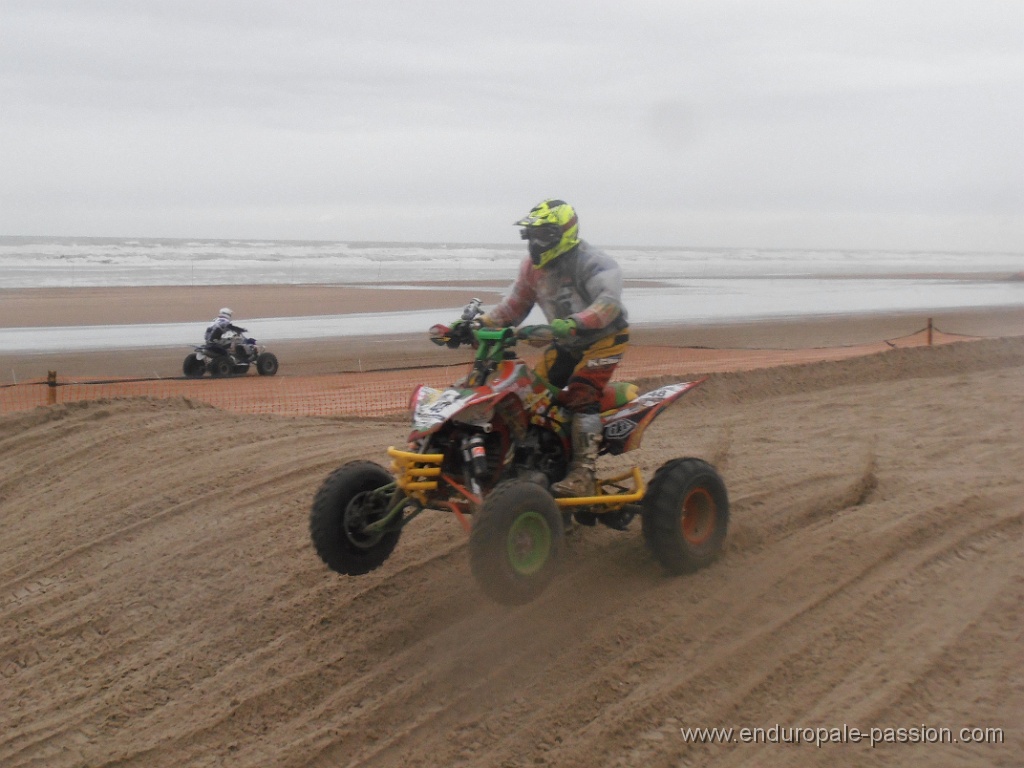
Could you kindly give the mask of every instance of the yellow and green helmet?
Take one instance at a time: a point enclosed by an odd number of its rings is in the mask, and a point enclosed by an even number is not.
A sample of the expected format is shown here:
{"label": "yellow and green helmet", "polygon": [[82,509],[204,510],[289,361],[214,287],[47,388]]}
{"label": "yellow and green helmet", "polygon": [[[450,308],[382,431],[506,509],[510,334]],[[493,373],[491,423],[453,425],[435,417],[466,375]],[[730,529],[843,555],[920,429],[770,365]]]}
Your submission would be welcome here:
{"label": "yellow and green helmet", "polygon": [[559,256],[569,251],[580,243],[578,218],[573,208],[563,200],[555,199],[546,199],[537,205],[524,217],[514,223],[521,228],[521,238],[528,240],[530,256],[535,268],[543,267]]}

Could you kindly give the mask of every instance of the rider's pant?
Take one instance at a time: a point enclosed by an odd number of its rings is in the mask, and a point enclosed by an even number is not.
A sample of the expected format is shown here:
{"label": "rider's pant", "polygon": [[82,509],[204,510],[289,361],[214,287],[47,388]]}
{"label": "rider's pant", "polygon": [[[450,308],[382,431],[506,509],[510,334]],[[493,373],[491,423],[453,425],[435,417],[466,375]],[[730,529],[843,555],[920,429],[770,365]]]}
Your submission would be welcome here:
{"label": "rider's pant", "polygon": [[624,329],[596,341],[589,346],[581,349],[567,349],[557,344],[550,346],[545,350],[536,370],[553,385],[562,389],[556,400],[573,413],[600,413],[600,403],[604,389],[609,382],[628,345],[629,339],[628,329]]}

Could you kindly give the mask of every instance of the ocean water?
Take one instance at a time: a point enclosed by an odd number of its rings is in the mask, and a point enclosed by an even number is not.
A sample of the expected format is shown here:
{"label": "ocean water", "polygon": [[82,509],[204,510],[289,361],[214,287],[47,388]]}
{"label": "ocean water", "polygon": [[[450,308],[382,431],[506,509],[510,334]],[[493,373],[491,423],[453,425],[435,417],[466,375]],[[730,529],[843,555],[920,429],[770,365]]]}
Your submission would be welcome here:
{"label": "ocean water", "polygon": [[[931,311],[959,308],[1024,305],[1024,253],[994,253],[747,249],[713,249],[601,246],[618,260],[627,279],[631,281],[624,295],[632,324],[738,322],[761,318],[814,316],[888,311]],[[524,251],[522,242],[495,245],[423,243],[0,237],[0,289],[47,287],[283,284],[407,284],[411,290],[430,290],[414,284],[424,281],[512,280]],[[0,329],[0,351],[114,348],[131,339],[131,346],[167,346],[194,343],[198,332],[194,324],[155,324],[151,325]],[[406,312],[395,306],[379,313],[308,318],[246,318],[246,326],[263,341],[335,336],[401,333],[420,330],[447,316],[446,311]]]}
{"label": "ocean water", "polygon": [[[366,283],[441,280],[510,279],[525,250],[521,242],[497,245],[422,243],[361,243],[306,241],[205,240],[0,237],[0,288],[91,286]],[[948,275],[955,276],[999,275],[1024,272],[1024,253],[902,252],[882,251],[711,249],[600,246],[616,257],[628,279],[707,279],[840,278]]]}

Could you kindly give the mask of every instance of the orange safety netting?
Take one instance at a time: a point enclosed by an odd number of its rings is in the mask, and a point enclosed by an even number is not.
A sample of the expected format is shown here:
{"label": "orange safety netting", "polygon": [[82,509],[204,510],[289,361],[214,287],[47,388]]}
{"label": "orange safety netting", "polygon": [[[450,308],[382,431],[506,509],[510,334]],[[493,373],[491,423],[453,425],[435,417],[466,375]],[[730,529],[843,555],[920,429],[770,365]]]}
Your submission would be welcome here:
{"label": "orange safety netting", "polygon": [[[412,391],[419,383],[443,389],[466,372],[464,365],[442,367],[344,373],[326,375],[265,377],[249,375],[219,379],[130,379],[84,382],[38,380],[0,387],[0,413],[8,413],[61,403],[129,397],[145,397],[165,399],[184,398],[235,412],[253,414],[268,413],[292,416],[387,416],[406,412]],[[684,348],[638,345],[629,349],[614,378],[626,381],[670,375],[688,375],[741,370],[825,360],[837,360],[884,351],[895,346],[906,347],[949,343],[966,337],[931,331],[914,334],[897,340],[842,347],[790,350]],[[535,354],[526,353],[527,360],[535,359]]]}

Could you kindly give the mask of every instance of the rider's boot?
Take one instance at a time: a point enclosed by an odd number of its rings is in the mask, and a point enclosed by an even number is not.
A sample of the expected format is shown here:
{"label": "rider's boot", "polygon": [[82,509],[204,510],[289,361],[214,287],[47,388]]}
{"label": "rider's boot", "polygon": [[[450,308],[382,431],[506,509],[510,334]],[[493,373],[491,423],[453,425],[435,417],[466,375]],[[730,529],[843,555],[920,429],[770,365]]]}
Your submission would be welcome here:
{"label": "rider's boot", "polygon": [[572,425],[573,459],[565,478],[551,487],[555,497],[572,497],[591,496],[595,494],[596,467],[601,433],[601,419],[599,414],[575,414]]}

